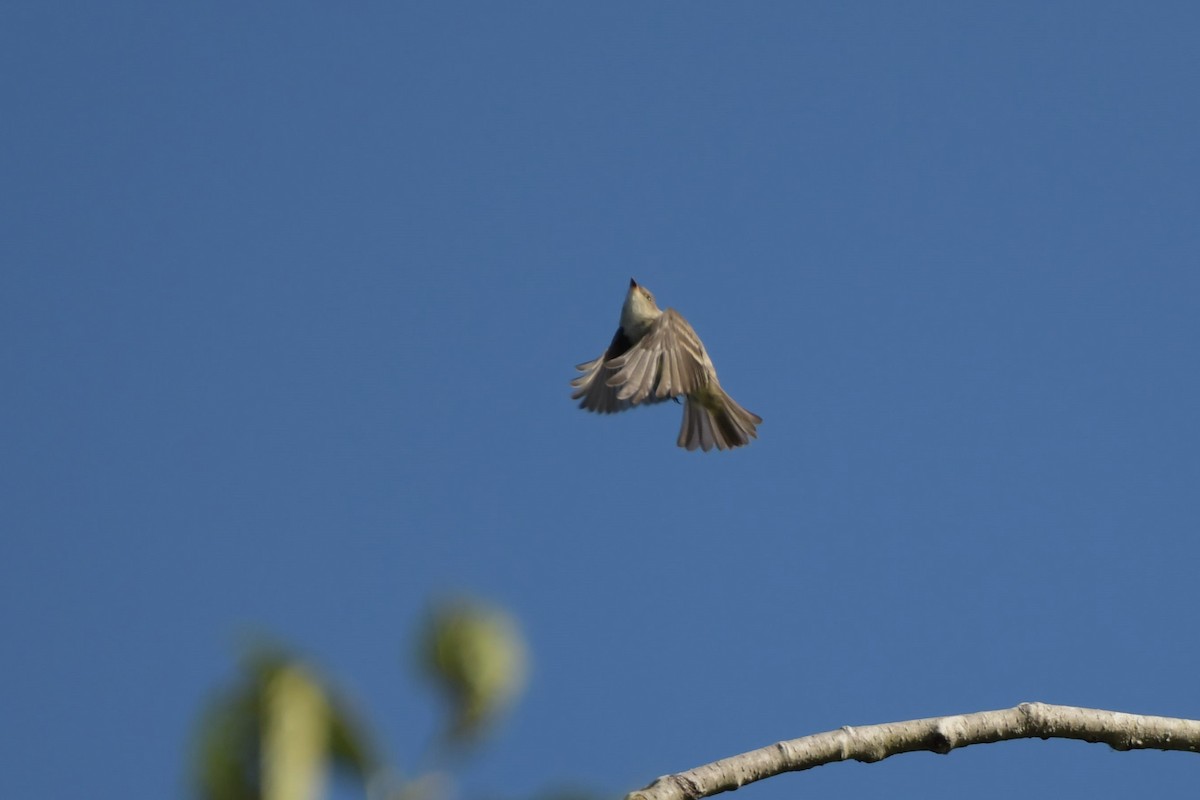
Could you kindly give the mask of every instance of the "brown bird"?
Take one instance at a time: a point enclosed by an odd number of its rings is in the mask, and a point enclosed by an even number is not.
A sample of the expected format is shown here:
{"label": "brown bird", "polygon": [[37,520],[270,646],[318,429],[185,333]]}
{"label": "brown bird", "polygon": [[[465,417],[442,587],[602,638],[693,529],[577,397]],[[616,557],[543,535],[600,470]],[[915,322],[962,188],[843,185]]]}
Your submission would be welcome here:
{"label": "brown bird", "polygon": [[582,375],[572,381],[572,399],[580,399],[580,408],[599,413],[616,413],[635,406],[685,397],[683,417],[677,444],[689,450],[729,449],[745,445],[757,436],[756,427],[763,419],[738,405],[721,387],[713,364],[699,338],[689,323],[674,309],[660,310],[650,291],[632,279],[622,308],[620,324],[606,352],[597,359],[577,366]]}

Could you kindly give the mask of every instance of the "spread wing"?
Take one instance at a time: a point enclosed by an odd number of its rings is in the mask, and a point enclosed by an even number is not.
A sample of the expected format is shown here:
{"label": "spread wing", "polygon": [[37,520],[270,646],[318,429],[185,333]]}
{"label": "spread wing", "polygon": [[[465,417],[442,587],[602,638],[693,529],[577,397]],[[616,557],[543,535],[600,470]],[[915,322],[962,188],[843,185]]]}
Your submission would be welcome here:
{"label": "spread wing", "polygon": [[632,344],[622,328],[618,328],[609,347],[604,354],[592,361],[577,365],[576,369],[584,374],[572,380],[571,384],[576,390],[571,394],[572,399],[581,399],[580,408],[599,413],[616,413],[632,407],[632,403],[618,398],[616,389],[607,385],[606,381],[610,373],[606,366],[606,361],[625,353]]}
{"label": "spread wing", "polygon": [[682,316],[672,309],[667,309],[655,322],[639,342],[621,354],[604,362],[603,367],[610,372],[605,385],[616,391],[615,401],[634,405],[657,402],[682,395],[687,395],[708,382],[712,373],[712,365],[698,336]]}
{"label": "spread wing", "polygon": [[607,385],[605,381],[610,372],[605,366],[605,355],[594,360],[577,366],[578,370],[584,374],[572,380],[571,385],[576,388],[570,397],[580,400],[580,407],[587,410],[604,414],[620,412],[632,407],[632,403],[618,398],[616,389]]}

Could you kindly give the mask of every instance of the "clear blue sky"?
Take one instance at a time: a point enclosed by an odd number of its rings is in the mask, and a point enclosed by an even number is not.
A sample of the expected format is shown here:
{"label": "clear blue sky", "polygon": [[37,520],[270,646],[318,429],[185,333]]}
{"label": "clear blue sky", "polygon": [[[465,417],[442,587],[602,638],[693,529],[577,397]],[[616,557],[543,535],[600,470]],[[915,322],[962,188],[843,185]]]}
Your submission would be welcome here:
{"label": "clear blue sky", "polygon": [[[200,704],[231,675],[241,635],[263,629],[295,646],[343,682],[404,768],[427,737],[437,709],[404,658],[426,600],[459,589],[503,603],[523,621],[535,655],[532,686],[502,735],[463,775],[465,796],[519,798],[569,782],[616,794],[670,772],[782,739],[838,727],[1047,701],[1198,718],[1200,567],[1200,145],[1200,13],[1192,3],[525,3],[521,4],[11,2],[0,8],[0,640],[0,796],[173,797],[182,792],[187,739]],[[1195,790],[1196,757],[1037,741],[823,769],[745,789],[746,797],[1179,796]],[[568,400],[573,367],[607,346],[631,275],[694,323],[734,398],[765,419],[757,443],[734,453],[687,453],[674,446],[680,410],[671,404],[601,419]]]}

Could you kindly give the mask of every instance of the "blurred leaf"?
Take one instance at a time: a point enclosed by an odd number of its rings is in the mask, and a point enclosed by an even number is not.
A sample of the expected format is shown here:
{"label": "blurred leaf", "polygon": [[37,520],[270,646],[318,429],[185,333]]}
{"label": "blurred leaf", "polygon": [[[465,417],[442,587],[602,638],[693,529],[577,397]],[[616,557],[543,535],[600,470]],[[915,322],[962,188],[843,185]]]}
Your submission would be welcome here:
{"label": "blurred leaf", "polygon": [[202,715],[198,740],[195,777],[197,794],[207,800],[311,800],[319,796],[330,765],[346,770],[365,786],[378,765],[374,748],[367,732],[333,688],[302,661],[277,647],[257,645],[243,661],[241,673],[233,685],[216,696]]}
{"label": "blurred leaf", "polygon": [[223,692],[213,700],[202,715],[197,747],[195,777],[197,793],[200,797],[224,800],[256,800],[258,793],[257,789],[259,706],[250,686],[243,684]]}
{"label": "blurred leaf", "polygon": [[265,684],[261,763],[262,787],[264,800],[316,800],[324,784],[329,748],[330,711],[323,690],[301,665],[286,665],[275,672]]}
{"label": "blurred leaf", "polygon": [[421,645],[421,658],[427,672],[442,689],[452,704],[452,719],[448,733],[452,739],[460,742],[474,739],[492,725],[524,687],[528,660],[526,646],[515,621],[501,609],[475,601],[458,598],[431,611]]}

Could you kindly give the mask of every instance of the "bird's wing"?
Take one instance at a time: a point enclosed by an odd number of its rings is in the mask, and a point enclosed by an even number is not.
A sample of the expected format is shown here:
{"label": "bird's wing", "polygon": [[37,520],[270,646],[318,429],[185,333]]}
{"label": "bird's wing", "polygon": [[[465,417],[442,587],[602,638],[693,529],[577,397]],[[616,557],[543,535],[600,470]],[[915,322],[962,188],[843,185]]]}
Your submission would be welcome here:
{"label": "bird's wing", "polygon": [[667,309],[638,343],[622,354],[605,362],[604,367],[611,371],[606,384],[616,390],[616,399],[635,405],[662,401],[669,398],[688,394],[708,382],[712,370],[711,363],[698,336],[684,318],[672,309]]}
{"label": "bird's wing", "polygon": [[583,374],[571,381],[571,385],[576,389],[571,395],[572,399],[580,399],[580,408],[599,413],[617,413],[633,406],[629,400],[618,398],[617,389],[606,384],[606,379],[611,373],[605,366],[605,354],[596,359],[576,367]]}
{"label": "bird's wing", "polygon": [[606,380],[611,373],[606,366],[606,361],[624,353],[630,348],[631,344],[623,329],[619,327],[605,353],[595,360],[578,365],[576,369],[585,374],[574,379],[570,384],[576,389],[572,394],[572,399],[580,399],[580,408],[599,413],[616,413],[632,407],[632,403],[627,400],[618,398],[616,389],[606,384]]}

